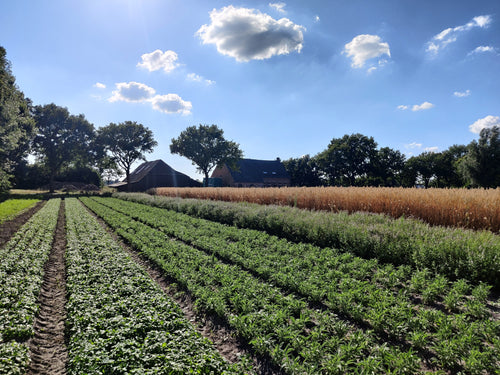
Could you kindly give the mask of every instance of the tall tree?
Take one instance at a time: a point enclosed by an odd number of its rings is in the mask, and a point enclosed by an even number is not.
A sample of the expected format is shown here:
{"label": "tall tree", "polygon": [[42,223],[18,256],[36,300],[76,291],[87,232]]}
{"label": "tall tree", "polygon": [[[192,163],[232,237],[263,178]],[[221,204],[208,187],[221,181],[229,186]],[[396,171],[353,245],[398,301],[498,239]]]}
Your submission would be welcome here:
{"label": "tall tree", "polygon": [[191,160],[192,164],[196,166],[198,171],[204,175],[205,181],[208,181],[210,171],[216,166],[220,166],[226,163],[234,165],[243,155],[242,151],[239,148],[239,144],[226,140],[223,135],[225,133],[215,125],[201,125],[197,126],[191,126],[182,131],[178,138],[171,139],[170,152],[181,155]]}
{"label": "tall tree", "polygon": [[400,151],[392,149],[388,147],[383,147],[377,151],[376,156],[372,162],[370,170],[370,185],[379,186],[387,186],[392,187],[401,185],[401,175],[405,165],[405,156]]}
{"label": "tall tree", "polygon": [[463,145],[452,145],[446,150],[440,153],[436,154],[435,163],[434,167],[435,171],[436,180],[433,186],[438,187],[461,187],[465,185],[465,181],[458,168],[461,161],[467,153],[467,146]]}
{"label": "tall tree", "polygon": [[330,184],[355,186],[358,178],[366,177],[377,154],[377,144],[372,137],[368,137],[358,133],[357,134],[345,135],[341,138],[336,138],[332,139],[326,150],[317,155],[319,165],[322,171],[328,179]]}
{"label": "tall tree", "polygon": [[485,128],[481,130],[479,140],[471,142],[468,147],[468,151],[461,164],[461,169],[465,177],[468,178],[473,186],[488,187],[496,187],[500,186],[500,127],[496,126],[491,128]]}
{"label": "tall tree", "polygon": [[152,131],[143,125],[133,121],[126,121],[118,124],[111,123],[107,126],[99,129],[98,134],[99,143],[102,144],[105,150],[110,153],[111,159],[117,166],[125,172],[128,191],[130,188],[130,171],[132,164],[138,160],[145,160],[145,153],[150,153],[158,145],[153,136]]}
{"label": "tall tree", "polygon": [[34,122],[30,113],[30,101],[24,98],[24,94],[16,87],[15,78],[11,71],[11,65],[6,56],[6,50],[0,46],[0,192],[7,191],[10,187],[10,173],[21,160],[26,153],[34,130]]}
{"label": "tall tree", "polygon": [[294,186],[318,186],[322,185],[322,180],[321,180],[316,160],[308,155],[305,155],[299,158],[291,158],[287,160],[283,161],[283,165],[289,174],[291,178],[291,184]]}
{"label": "tall tree", "polygon": [[56,175],[62,168],[71,164],[75,164],[86,158],[88,154],[95,136],[95,131],[94,126],[85,119],[84,115],[70,115],[68,109],[54,104],[50,104],[43,106],[38,106],[34,107],[34,115],[37,131],[33,141],[33,150],[42,162],[48,169],[50,177],[49,184],[51,194],[54,190],[54,180]]}

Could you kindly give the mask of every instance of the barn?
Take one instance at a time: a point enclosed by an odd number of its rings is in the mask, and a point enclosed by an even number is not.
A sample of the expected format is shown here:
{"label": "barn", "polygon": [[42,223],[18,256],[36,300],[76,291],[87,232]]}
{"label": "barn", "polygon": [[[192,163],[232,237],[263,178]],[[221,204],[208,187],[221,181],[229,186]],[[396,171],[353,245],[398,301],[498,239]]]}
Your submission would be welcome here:
{"label": "barn", "polygon": [[291,182],[290,176],[281,162],[279,158],[274,160],[240,159],[233,168],[225,164],[221,167],[217,167],[212,174],[212,179],[220,179],[222,186],[237,187],[279,187],[290,186]]}
{"label": "barn", "polygon": [[[151,188],[160,187],[197,187],[202,185],[188,176],[171,168],[168,164],[159,159],[154,161],[145,162],[138,166],[130,175],[130,187],[129,191],[145,191]],[[122,181],[108,186],[115,188],[120,191],[128,191],[126,179]]]}

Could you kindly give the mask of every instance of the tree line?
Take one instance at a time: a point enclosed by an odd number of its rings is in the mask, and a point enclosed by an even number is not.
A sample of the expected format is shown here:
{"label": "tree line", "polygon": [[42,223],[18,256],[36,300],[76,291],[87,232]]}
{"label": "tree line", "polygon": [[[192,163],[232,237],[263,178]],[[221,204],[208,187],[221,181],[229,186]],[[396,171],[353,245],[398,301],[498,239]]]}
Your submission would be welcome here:
{"label": "tree line", "polygon": [[494,188],[500,186],[500,127],[484,128],[480,133],[479,140],[474,140],[468,145],[454,145],[442,152],[425,152],[407,159],[401,152],[388,147],[378,148],[374,138],[359,134],[345,135],[341,138],[333,138],[325,150],[312,157],[308,155],[298,158],[291,158],[283,162],[291,177],[293,186],[369,186],[408,187],[421,186],[426,188],[433,187],[445,188],[470,187]]}

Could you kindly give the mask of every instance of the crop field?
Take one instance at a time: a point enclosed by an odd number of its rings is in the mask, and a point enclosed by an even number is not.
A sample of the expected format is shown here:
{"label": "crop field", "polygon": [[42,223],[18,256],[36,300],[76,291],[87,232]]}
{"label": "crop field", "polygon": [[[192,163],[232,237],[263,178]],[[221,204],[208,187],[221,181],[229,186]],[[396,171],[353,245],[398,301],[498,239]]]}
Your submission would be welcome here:
{"label": "crop field", "polygon": [[17,215],[21,212],[29,208],[40,200],[34,199],[10,199],[0,203],[0,223],[4,222],[4,221],[8,220]]}
{"label": "crop field", "polygon": [[248,202],[262,204],[282,205],[314,210],[323,210],[333,212],[343,211],[352,212],[362,211],[386,214],[396,218],[403,217],[415,217],[434,225],[462,227],[472,229],[484,229],[500,232],[500,189],[427,189],[405,188],[341,187],[322,187],[308,188],[299,188],[154,188],[154,194],[173,197],[220,200],[231,202]]}
{"label": "crop field", "polygon": [[[62,228],[64,240],[61,258],[65,264],[64,371],[69,374],[272,374],[411,374],[434,373],[493,374],[500,368],[500,303],[497,285],[480,278],[449,275],[411,261],[390,262],[391,258],[381,253],[364,256],[374,246],[366,232],[358,242],[347,239],[338,246],[327,246],[295,227],[301,215],[284,210],[279,217],[291,220],[288,228],[281,225],[276,212],[255,213],[261,220],[252,219],[241,204],[225,203],[223,207],[161,197],[129,194],[114,198],[88,197],[49,200],[0,250],[0,374],[33,373],[33,362],[37,361],[32,342],[39,334],[36,322],[43,308],[39,296],[46,283],[55,244]],[[199,334],[179,306],[128,251],[134,252],[156,267],[171,285],[176,294],[189,296],[198,317],[215,321],[249,349],[239,360],[226,361],[211,341]],[[336,225],[349,220],[359,220],[374,237],[381,238],[377,225],[387,225],[385,216],[329,214],[336,217]],[[462,235],[439,237],[432,226],[411,227],[432,242],[486,235],[480,232],[461,230]],[[473,238],[468,245],[487,240],[493,252],[499,238],[489,231],[488,237]],[[414,242],[418,238],[390,235],[391,241]],[[395,244],[390,249],[395,260],[402,255]],[[314,220],[307,225],[318,234],[322,232]],[[118,235],[131,248],[127,251],[113,236]],[[345,235],[354,237],[358,230],[350,228]],[[366,246],[358,253],[351,246]],[[292,231],[302,239],[290,238]],[[448,269],[462,263],[448,263]],[[446,255],[451,259],[457,252]]]}

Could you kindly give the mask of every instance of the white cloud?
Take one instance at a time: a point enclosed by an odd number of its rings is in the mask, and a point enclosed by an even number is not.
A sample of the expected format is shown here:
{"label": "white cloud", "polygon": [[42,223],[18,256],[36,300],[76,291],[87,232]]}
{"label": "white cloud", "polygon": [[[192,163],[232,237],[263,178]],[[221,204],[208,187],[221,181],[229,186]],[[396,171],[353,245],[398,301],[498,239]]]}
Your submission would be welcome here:
{"label": "white cloud", "polygon": [[236,8],[231,5],[218,10],[214,9],[210,12],[211,24],[202,26],[197,32],[204,44],[215,44],[219,53],[230,56],[241,62],[245,62],[256,59],[260,60],[269,58],[275,55],[288,54],[295,51],[300,52],[303,45],[303,35],[304,27],[296,24],[286,18],[275,20],[270,16],[254,9]]}
{"label": "white cloud", "polygon": [[285,4],[287,3],[281,2],[277,3],[269,3],[269,6],[277,11],[281,13],[286,13],[285,9],[283,8],[287,5]]}
{"label": "white cloud", "polygon": [[376,69],[377,71],[377,67],[370,67],[367,71],[368,75],[369,74],[373,73]]}
{"label": "white cloud", "polygon": [[467,55],[470,55],[484,53],[488,53],[486,52],[492,53],[496,53],[496,49],[494,47],[490,46],[479,46],[476,48]]}
{"label": "white cloud", "polygon": [[459,26],[452,28],[448,28],[442,31],[433,37],[427,44],[426,51],[435,56],[437,53],[448,45],[456,41],[461,34],[470,30],[477,27],[482,28],[488,27],[492,20],[491,16],[487,15],[482,16],[474,17],[471,21],[464,25]]}
{"label": "white cloud", "polygon": [[164,95],[157,95],[151,99],[153,109],[166,113],[179,113],[185,115],[190,114],[192,107],[192,103],[188,101],[184,101],[179,95],[175,94],[168,94]]}
{"label": "white cloud", "polygon": [[461,97],[459,98],[466,97],[470,96],[471,93],[470,90],[467,89],[467,90],[463,92],[459,92],[457,91],[452,94],[456,97]]}
{"label": "white cloud", "polygon": [[423,150],[431,153],[435,153],[438,152],[439,148],[440,147],[434,146],[430,147],[423,148],[425,149]]}
{"label": "white cloud", "polygon": [[207,85],[210,85],[215,84],[215,81],[207,79],[206,79],[203,77],[194,73],[190,73],[188,74],[187,75],[187,79],[190,81],[204,83]]}
{"label": "white cloud", "polygon": [[151,72],[156,71],[162,69],[167,73],[171,72],[174,69],[180,64],[176,63],[178,56],[174,51],[168,50],[164,52],[158,49],[150,53],[144,54],[141,56],[142,62],[138,63],[137,66],[146,69]]}
{"label": "white cloud", "polygon": [[399,105],[397,108],[401,110],[405,110],[409,109],[409,106],[405,105]]}
{"label": "white cloud", "polygon": [[314,22],[320,22],[320,18],[319,15],[316,15],[314,18]]}
{"label": "white cloud", "polygon": [[141,102],[149,100],[156,92],[154,89],[144,84],[136,82],[131,82],[127,83],[123,82],[121,83],[115,83],[117,90],[113,91],[111,98],[107,99],[111,102],[121,101],[132,102]]}
{"label": "white cloud", "polygon": [[406,144],[405,147],[409,149],[421,148],[422,146],[422,144],[421,143],[413,142],[409,144]]}
{"label": "white cloud", "polygon": [[102,83],[98,82],[96,82],[93,86],[99,89],[105,89],[106,87],[106,85]]}
{"label": "white cloud", "polygon": [[434,107],[435,106],[431,103],[427,102],[423,102],[422,104],[418,105],[413,105],[412,110],[413,111],[417,111],[426,110]]}
{"label": "white cloud", "polygon": [[496,126],[500,127],[500,117],[498,116],[494,116],[490,115],[480,119],[479,119],[469,126],[469,130],[473,133],[479,134],[483,128],[491,128],[495,126]]}
{"label": "white cloud", "polygon": [[357,36],[350,42],[345,45],[344,53],[352,59],[352,64],[350,65],[354,68],[362,68],[367,60],[384,55],[390,56],[390,51],[388,43],[383,42],[379,36],[375,35],[362,34]]}

